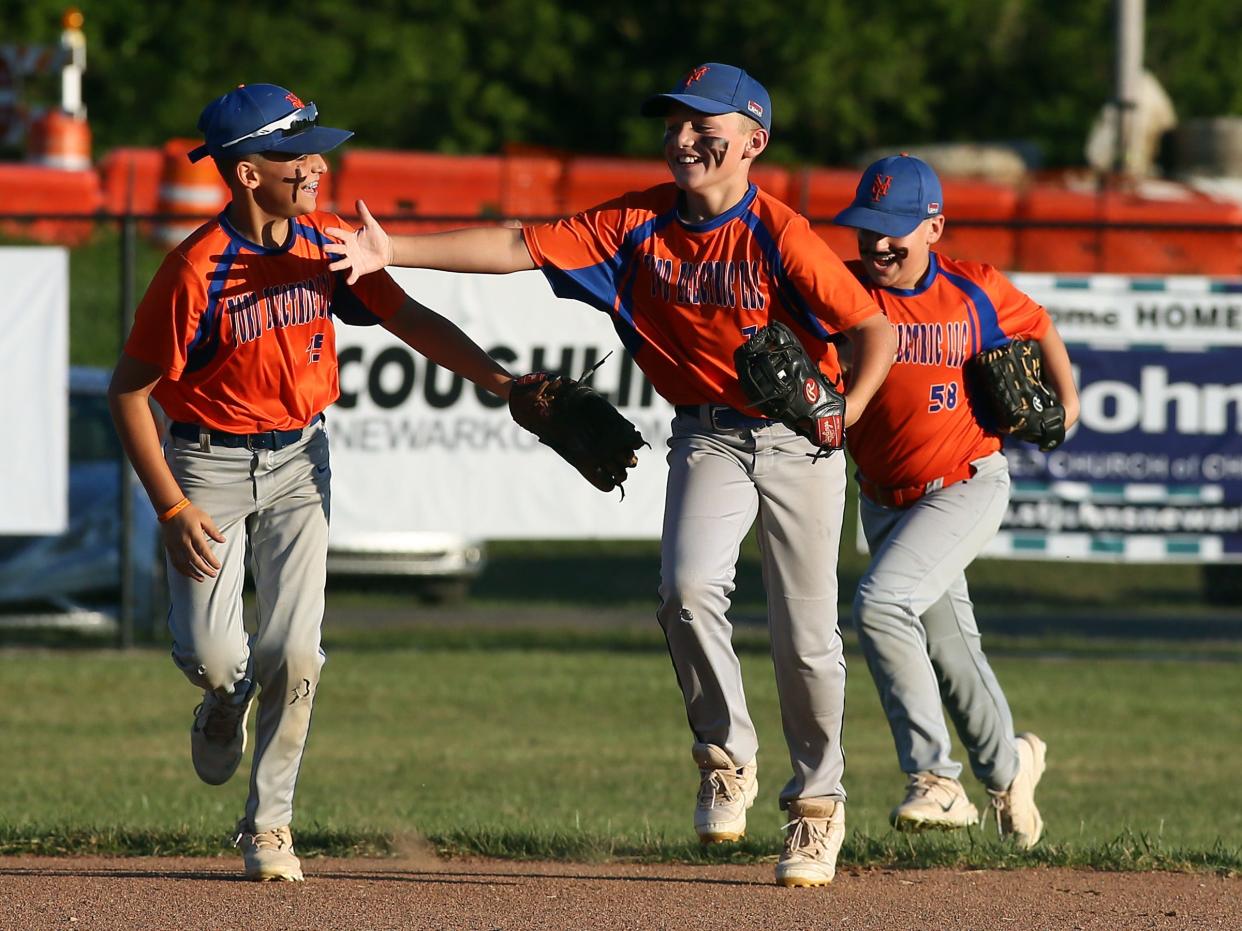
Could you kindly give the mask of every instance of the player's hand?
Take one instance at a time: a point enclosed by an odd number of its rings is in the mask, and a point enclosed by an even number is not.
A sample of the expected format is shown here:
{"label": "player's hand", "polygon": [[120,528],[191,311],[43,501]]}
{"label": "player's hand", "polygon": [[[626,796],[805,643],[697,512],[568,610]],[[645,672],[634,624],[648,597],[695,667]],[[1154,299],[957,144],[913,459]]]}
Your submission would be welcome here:
{"label": "player's hand", "polygon": [[340,241],[325,243],[324,250],[337,258],[328,266],[331,271],[348,271],[346,282],[352,286],[360,276],[385,268],[393,259],[393,249],[390,237],[374,218],[363,201],[358,199],[356,207],[362,226],[356,230],[338,227],[327,227],[324,232]]}
{"label": "player's hand", "polygon": [[223,543],[226,539],[219,531],[208,514],[191,503],[171,519],[161,525],[161,534],[166,551],[173,566],[177,571],[197,582],[201,582],[207,577],[215,578],[221,566],[209,542]]}

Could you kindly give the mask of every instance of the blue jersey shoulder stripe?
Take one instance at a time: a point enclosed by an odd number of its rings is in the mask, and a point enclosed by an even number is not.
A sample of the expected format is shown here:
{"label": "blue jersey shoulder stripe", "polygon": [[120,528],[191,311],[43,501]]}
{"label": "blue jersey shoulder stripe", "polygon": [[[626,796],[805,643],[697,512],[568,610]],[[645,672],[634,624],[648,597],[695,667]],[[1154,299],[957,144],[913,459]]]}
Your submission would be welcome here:
{"label": "blue jersey shoulder stripe", "polygon": [[619,299],[617,313],[613,320],[614,328],[626,349],[633,357],[641,350],[642,338],[638,331],[633,318],[634,302],[634,286],[638,264],[635,260],[635,253],[642,244],[676,220],[677,214],[675,207],[666,213],[655,217],[629,231],[623,241],[621,250],[624,278],[618,293]]}
{"label": "blue jersey shoulder stripe", "polygon": [[220,297],[228,277],[228,271],[241,250],[239,240],[230,236],[230,240],[213,271],[208,274],[207,303],[187,352],[186,372],[198,371],[210,363],[218,351],[220,334]]}
{"label": "blue jersey shoulder stripe", "polygon": [[792,317],[820,340],[837,341],[810,309],[804,297],[789,278],[784,268],[779,248],[771,233],[754,212],[750,211],[741,218],[751,231],[764,255],[773,283],[774,296],[778,297]]}
{"label": "blue jersey shoulder stripe", "polygon": [[306,239],[322,248],[326,241],[324,234],[318,229],[312,226],[294,221],[293,226],[296,235]]}
{"label": "blue jersey shoulder stripe", "polygon": [[551,265],[542,266],[541,271],[558,297],[580,301],[611,315],[614,326],[628,351],[637,352],[641,341],[633,321],[633,304],[634,254],[640,245],[673,220],[676,215],[675,210],[667,214],[655,217],[629,231],[616,252],[595,265],[572,269],[564,269]]}
{"label": "blue jersey shoulder stripe", "polygon": [[999,325],[996,308],[989,296],[977,283],[964,276],[947,272],[942,267],[940,271],[944,278],[960,289],[969,299],[973,305],[978,316],[980,330],[977,339],[977,352],[985,351],[1002,346],[1010,341]]}
{"label": "blue jersey shoulder stripe", "polygon": [[260,255],[273,255],[285,252],[292,248],[298,235],[298,223],[292,222],[286,243],[276,247],[269,247],[253,242],[246,237],[231,224],[225,212],[221,212],[216,218],[222,229],[230,238],[234,244]]}

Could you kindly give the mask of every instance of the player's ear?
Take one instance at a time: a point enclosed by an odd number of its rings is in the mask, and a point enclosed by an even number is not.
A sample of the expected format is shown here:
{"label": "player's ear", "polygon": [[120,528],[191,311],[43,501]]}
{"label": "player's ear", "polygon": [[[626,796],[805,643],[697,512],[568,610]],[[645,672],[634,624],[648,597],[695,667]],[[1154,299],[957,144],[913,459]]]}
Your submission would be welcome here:
{"label": "player's ear", "polygon": [[937,215],[929,220],[927,224],[927,245],[933,245],[941,239],[945,225],[945,217],[942,215]]}
{"label": "player's ear", "polygon": [[770,136],[766,130],[760,128],[752,130],[749,134],[744,151],[744,156],[752,158],[757,157],[766,147]]}
{"label": "player's ear", "polygon": [[245,188],[253,190],[259,186],[260,179],[258,166],[246,158],[241,158],[235,163],[234,176],[238,184]]}

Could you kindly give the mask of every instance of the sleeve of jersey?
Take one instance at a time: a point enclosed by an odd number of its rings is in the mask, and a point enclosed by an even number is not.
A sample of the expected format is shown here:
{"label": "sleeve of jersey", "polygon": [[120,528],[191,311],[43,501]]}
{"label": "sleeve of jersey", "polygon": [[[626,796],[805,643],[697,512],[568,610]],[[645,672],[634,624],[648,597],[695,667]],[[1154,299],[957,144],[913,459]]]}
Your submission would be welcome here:
{"label": "sleeve of jersey", "polygon": [[788,284],[805,305],[807,310],[820,320],[830,333],[845,331],[881,311],[838,256],[811,228],[802,217],[786,227],[780,243],[780,257]]}
{"label": "sleeve of jersey", "polygon": [[557,296],[581,301],[609,313],[616,307],[622,262],[621,249],[624,234],[625,210],[620,201],[613,201],[554,223],[529,225],[523,228],[523,237],[533,262],[543,273]]}
{"label": "sleeve of jersey", "polygon": [[1001,272],[989,266],[987,270],[987,291],[993,296],[997,309],[998,323],[1005,334],[1013,339],[1041,339],[1051,326],[1051,319],[1045,308],[1016,287]]}
{"label": "sleeve of jersey", "polygon": [[135,319],[123,350],[132,358],[157,366],[169,380],[178,380],[185,368],[190,345],[195,340],[208,300],[201,276],[195,274],[191,265],[180,253],[173,252],[166,257],[153,278],[135,312]]}
{"label": "sleeve of jersey", "polygon": [[331,314],[346,324],[362,326],[376,325],[391,318],[409,299],[407,294],[391,277],[386,271],[382,270],[361,277],[352,285],[347,284],[344,272],[336,272],[331,304]]}

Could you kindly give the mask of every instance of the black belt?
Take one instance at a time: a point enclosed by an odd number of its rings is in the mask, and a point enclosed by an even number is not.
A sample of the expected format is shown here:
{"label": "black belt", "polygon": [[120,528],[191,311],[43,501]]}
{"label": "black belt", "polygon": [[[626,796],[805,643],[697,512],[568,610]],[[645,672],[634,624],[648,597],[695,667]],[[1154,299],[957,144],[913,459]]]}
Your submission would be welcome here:
{"label": "black belt", "polygon": [[726,405],[713,404],[695,405],[679,405],[674,406],[677,414],[703,420],[706,409],[706,422],[717,430],[731,430],[756,429],[771,426],[775,421],[767,418],[751,416]]}
{"label": "black belt", "polygon": [[[251,434],[237,434],[214,430],[206,431],[211,444],[224,447],[272,450],[279,450],[300,441],[307,430],[323,419],[323,414],[317,414],[305,428],[289,430],[275,430]],[[199,442],[203,428],[196,424],[173,422],[168,430],[172,436],[193,442]]]}

